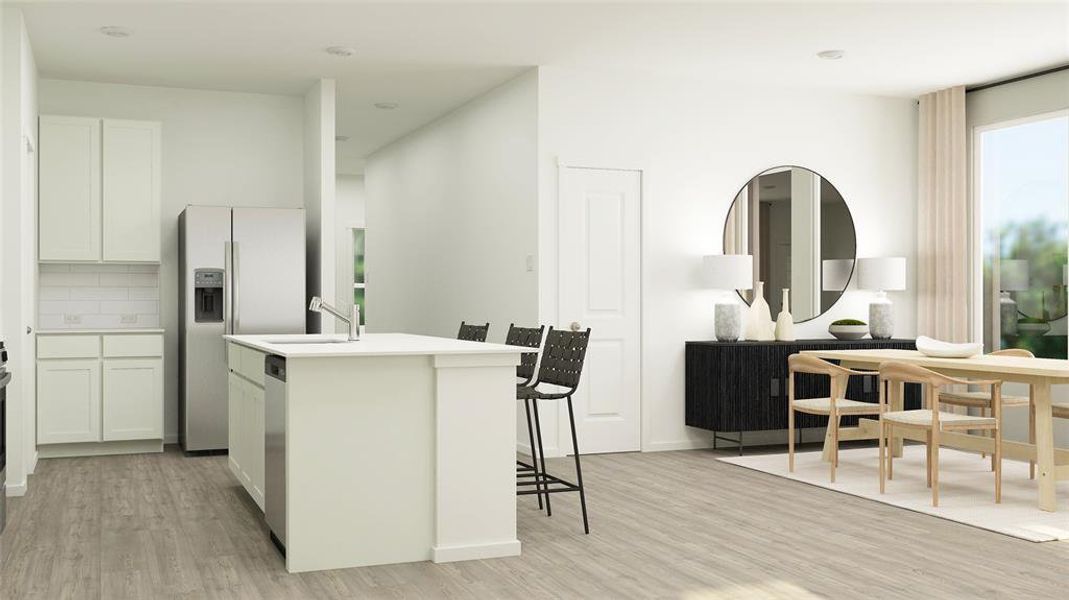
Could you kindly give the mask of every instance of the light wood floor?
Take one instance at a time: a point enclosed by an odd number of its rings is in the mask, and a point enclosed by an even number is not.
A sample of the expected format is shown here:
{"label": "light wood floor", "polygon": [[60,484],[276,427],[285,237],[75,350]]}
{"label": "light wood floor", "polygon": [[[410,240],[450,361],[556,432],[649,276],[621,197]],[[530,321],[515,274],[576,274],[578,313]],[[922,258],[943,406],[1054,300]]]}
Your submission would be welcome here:
{"label": "light wood floor", "polygon": [[901,597],[924,598],[1063,598],[1069,582],[1069,543],[1031,543],[720,463],[710,451],[592,456],[583,461],[589,488],[592,535],[582,536],[575,495],[557,495],[552,519],[537,511],[534,497],[521,498],[518,512],[522,557],[448,564],[421,563],[290,575],[269,541],[260,515],[228,472],[224,457],[187,458],[171,448],[162,455],[41,460],[27,497],[11,500],[0,571],[0,599],[90,598],[111,600],[127,598],[730,598]]}

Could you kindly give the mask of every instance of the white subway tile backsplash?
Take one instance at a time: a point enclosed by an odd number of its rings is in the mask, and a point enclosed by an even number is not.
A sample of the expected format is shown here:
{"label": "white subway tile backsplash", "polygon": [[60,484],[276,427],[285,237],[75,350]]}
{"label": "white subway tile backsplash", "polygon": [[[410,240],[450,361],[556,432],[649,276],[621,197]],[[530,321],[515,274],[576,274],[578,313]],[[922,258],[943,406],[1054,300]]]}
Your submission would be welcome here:
{"label": "white subway tile backsplash", "polygon": [[123,300],[119,301],[100,301],[99,314],[149,314],[158,313],[158,302],[154,301],[140,301]]}
{"label": "white subway tile backsplash", "polygon": [[43,286],[93,286],[100,285],[99,274],[95,273],[52,272],[42,272],[39,277],[39,284]]}
{"label": "white subway tile backsplash", "polygon": [[132,273],[129,274],[131,287],[158,287],[159,283],[159,278],[157,273]]}
{"label": "white subway tile backsplash", "polygon": [[97,264],[75,264],[70,266],[71,272],[80,273],[125,273],[129,272],[129,265]]}
{"label": "white subway tile backsplash", "polygon": [[159,327],[159,265],[70,264],[40,264],[39,269],[38,329],[136,328]]}
{"label": "white subway tile backsplash", "polygon": [[125,287],[71,287],[69,290],[70,299],[74,300],[78,299],[83,300],[125,300],[129,298],[129,289]]}
{"label": "white subway tile backsplash", "polygon": [[127,288],[129,293],[129,300],[159,300],[159,291],[158,287],[130,287],[132,288]]}
{"label": "white subway tile backsplash", "polygon": [[70,288],[64,287],[43,286],[39,289],[38,296],[39,300],[65,300],[70,298]]}
{"label": "white subway tile backsplash", "polygon": [[37,325],[38,329],[50,330],[53,329],[61,329],[70,327],[64,324],[64,319],[62,314],[57,315],[49,314],[39,314],[38,316]]}

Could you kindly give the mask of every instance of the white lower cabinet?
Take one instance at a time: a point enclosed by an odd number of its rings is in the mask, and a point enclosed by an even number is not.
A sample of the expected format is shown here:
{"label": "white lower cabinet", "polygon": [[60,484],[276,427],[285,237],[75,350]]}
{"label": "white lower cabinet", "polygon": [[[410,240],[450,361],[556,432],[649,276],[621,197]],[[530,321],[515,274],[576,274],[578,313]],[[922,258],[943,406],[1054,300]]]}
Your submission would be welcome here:
{"label": "white lower cabinet", "polygon": [[162,392],[162,360],[155,358],[107,359],[103,359],[103,406],[102,439],[106,441],[133,440],[162,438],[163,405]]}
{"label": "white lower cabinet", "polygon": [[93,442],[99,441],[101,432],[101,394],[100,381],[101,367],[98,359],[58,359],[39,361],[37,371],[38,416],[38,444]]}
{"label": "white lower cabinet", "polygon": [[228,460],[231,471],[260,508],[264,509],[265,472],[264,467],[265,415],[265,391],[262,386],[264,355],[257,351],[231,344],[228,350],[229,454]]}
{"label": "white lower cabinet", "polygon": [[[38,336],[37,365],[38,442],[42,456],[65,456],[162,450],[163,432],[163,373],[162,334],[127,334],[105,335],[65,333]],[[150,442],[135,445],[129,442]]]}

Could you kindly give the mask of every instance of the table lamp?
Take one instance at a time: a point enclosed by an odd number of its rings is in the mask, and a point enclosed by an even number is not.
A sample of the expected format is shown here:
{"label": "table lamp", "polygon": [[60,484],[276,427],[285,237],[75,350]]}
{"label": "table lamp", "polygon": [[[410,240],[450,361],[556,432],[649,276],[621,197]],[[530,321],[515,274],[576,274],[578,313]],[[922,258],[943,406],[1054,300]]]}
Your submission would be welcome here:
{"label": "table lamp", "polygon": [[869,306],[869,326],[870,334],[873,339],[888,339],[892,337],[894,329],[893,303],[886,295],[886,291],[900,291],[906,289],[906,259],[901,257],[858,258],[859,288],[866,290],[876,291],[876,296]]}
{"label": "table lamp", "polygon": [[822,261],[822,291],[837,292],[843,292],[847,287],[854,269],[854,259],[828,259]]}
{"label": "table lamp", "polygon": [[[751,255],[730,255],[711,255],[703,257],[703,270],[708,287],[719,290],[750,290],[753,286],[753,260]],[[715,304],[715,334],[718,341],[733,342],[741,338],[743,316],[742,307],[738,297],[735,293],[731,302],[719,303]]]}

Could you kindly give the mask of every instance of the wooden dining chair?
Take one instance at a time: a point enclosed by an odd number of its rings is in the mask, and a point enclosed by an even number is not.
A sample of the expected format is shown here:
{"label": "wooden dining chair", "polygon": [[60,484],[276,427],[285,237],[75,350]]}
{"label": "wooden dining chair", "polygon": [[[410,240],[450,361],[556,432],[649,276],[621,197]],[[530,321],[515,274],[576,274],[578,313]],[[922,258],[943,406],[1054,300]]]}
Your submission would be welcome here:
{"label": "wooden dining chair", "polygon": [[[993,416],[992,399],[991,391],[964,391],[944,390],[939,392],[939,400],[941,404],[978,409],[981,416]],[[1028,396],[1003,395],[1001,401],[1002,408],[1021,406],[1029,406],[1028,423],[1028,440],[1030,444],[1035,444],[1035,405],[1030,392]],[[1026,358],[1034,358],[1034,354],[1026,349],[1010,348],[990,352],[988,356],[1004,356]],[[1029,479],[1035,479],[1035,460],[1029,460]],[[994,470],[994,457],[991,456],[991,469]],[[986,457],[986,453],[982,453],[981,457]]]}
{"label": "wooden dining chair", "polygon": [[[828,416],[828,427],[832,433],[833,454],[830,463],[830,481],[834,483],[838,464],[838,452],[840,417],[846,415],[879,415],[882,411],[882,405],[869,402],[856,401],[844,398],[850,375],[873,375],[877,373],[852,370],[813,356],[802,354],[793,354],[788,359],[789,374],[788,387],[788,427],[789,471],[794,472],[795,412]],[[830,379],[830,392],[828,397],[797,399],[795,395],[795,376],[799,373],[818,375],[827,375]]]}
{"label": "wooden dining chair", "polygon": [[[883,412],[880,416],[879,439],[879,459],[880,494],[885,493],[885,481],[893,478],[893,452],[887,452],[889,440],[893,440],[895,428],[921,430],[925,432],[927,451],[926,461],[927,473],[927,485],[932,489],[932,506],[938,506],[939,492],[938,474],[940,436],[943,432],[969,430],[994,430],[994,451],[995,502],[1001,503],[1001,461],[1002,457],[1001,402],[1001,380],[969,380],[950,377],[919,366],[898,362],[885,362],[879,366],[881,404],[885,404],[892,393],[901,397],[905,383],[921,384],[923,404],[926,408]],[[985,386],[990,388],[992,417],[976,416],[940,411],[939,406],[940,396],[939,389],[948,385],[963,385],[967,384]]]}

